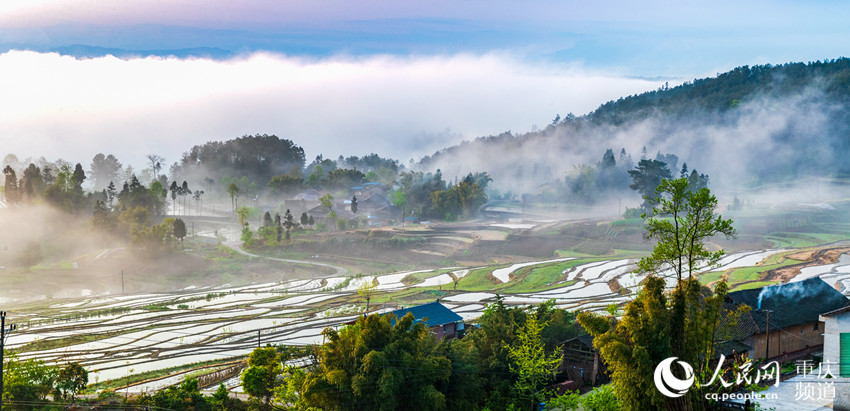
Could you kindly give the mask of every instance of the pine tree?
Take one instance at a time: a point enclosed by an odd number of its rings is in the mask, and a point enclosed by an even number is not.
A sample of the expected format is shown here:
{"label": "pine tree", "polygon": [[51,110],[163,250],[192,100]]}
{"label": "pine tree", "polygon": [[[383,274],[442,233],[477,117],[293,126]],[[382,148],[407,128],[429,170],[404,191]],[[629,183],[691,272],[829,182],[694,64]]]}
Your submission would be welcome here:
{"label": "pine tree", "polygon": [[290,239],[290,233],[291,229],[295,226],[294,219],[289,209],[287,209],[284,216],[283,220],[283,224],[285,231],[285,237],[288,242]]}

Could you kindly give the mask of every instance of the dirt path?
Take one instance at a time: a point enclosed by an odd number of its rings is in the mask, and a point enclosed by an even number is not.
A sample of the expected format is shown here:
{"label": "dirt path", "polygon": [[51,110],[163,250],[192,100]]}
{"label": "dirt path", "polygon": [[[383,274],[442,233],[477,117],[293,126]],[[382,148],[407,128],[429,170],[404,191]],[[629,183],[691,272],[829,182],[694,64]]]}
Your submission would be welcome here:
{"label": "dirt path", "polygon": [[336,271],[330,275],[319,276],[319,278],[326,277],[331,277],[344,276],[349,274],[349,272],[346,268],[325,263],[301,260],[285,259],[263,256],[250,253],[240,247],[241,241],[228,241],[221,243],[226,246],[243,255],[252,257],[263,258],[276,261],[312,265],[334,269]]}

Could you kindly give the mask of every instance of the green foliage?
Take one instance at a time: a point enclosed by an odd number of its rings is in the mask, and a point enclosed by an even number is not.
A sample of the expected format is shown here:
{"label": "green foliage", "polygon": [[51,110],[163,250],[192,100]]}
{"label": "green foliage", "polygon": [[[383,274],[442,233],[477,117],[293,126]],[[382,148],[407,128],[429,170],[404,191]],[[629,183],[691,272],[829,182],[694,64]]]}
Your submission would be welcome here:
{"label": "green foliage", "polygon": [[334,197],[328,193],[323,196],[319,198],[320,203],[323,207],[327,208],[329,212],[333,211],[334,206],[333,201],[334,201]]}
{"label": "green foliage", "polygon": [[173,235],[183,243],[183,238],[187,235],[187,231],[185,223],[182,219],[178,218],[173,221]]}
{"label": "green foliage", "polygon": [[[532,392],[515,390],[515,386],[520,379],[521,374],[513,372],[512,368],[518,371],[517,362],[511,358],[511,346],[516,350],[522,345],[520,334],[525,333],[527,341],[533,341],[532,334],[528,333],[526,326],[528,319],[533,317],[539,328],[539,338],[543,345],[543,351],[548,359],[558,351],[558,343],[576,336],[573,314],[561,309],[554,308],[554,301],[548,301],[536,307],[509,307],[503,304],[503,297],[497,296],[496,302],[485,307],[483,315],[478,319],[479,327],[467,335],[464,340],[473,345],[478,353],[478,364],[482,381],[483,397],[479,400],[492,409],[504,409],[506,405],[515,402],[528,405]],[[538,376],[533,376],[532,384],[524,383],[526,387],[539,383]],[[540,354],[539,347],[533,350],[535,354]],[[535,372],[528,368],[527,373]]]}
{"label": "green foliage", "polygon": [[561,395],[550,394],[550,398],[546,402],[545,410],[549,411],[552,410],[556,410],[567,411],[579,409],[581,405],[581,398],[578,391],[568,391]]}
{"label": "green foliage", "polygon": [[630,170],[628,174],[632,177],[633,183],[628,187],[639,192],[644,201],[641,206],[644,212],[648,213],[651,209],[652,205],[650,201],[663,181],[672,177],[670,170],[665,162],[657,160],[641,159],[634,170]]}
{"label": "green foliage", "polygon": [[56,379],[56,387],[61,393],[63,399],[67,399],[68,395],[70,395],[72,403],[76,394],[88,385],[88,373],[79,363],[71,362],[59,370]]}
{"label": "green foliage", "polygon": [[267,185],[268,188],[271,193],[280,195],[290,193],[296,191],[302,187],[304,180],[299,176],[288,175],[276,176],[271,178]]}
{"label": "green foliage", "polygon": [[516,343],[508,347],[508,356],[510,360],[510,370],[519,376],[513,386],[519,397],[524,403],[537,403],[542,397],[541,389],[554,379],[555,374],[563,358],[563,353],[559,347],[548,354],[544,348],[541,334],[543,329],[547,324],[538,320],[536,316],[532,315],[527,317],[524,328],[518,333]]}
{"label": "green foliage", "polygon": [[604,386],[597,387],[582,399],[582,405],[585,410],[590,411],[618,411],[622,409],[622,407],[614,390],[610,385],[602,385]]}
{"label": "green foliage", "polygon": [[734,237],[735,231],[730,220],[714,214],[717,204],[717,200],[706,187],[695,191],[691,190],[687,179],[682,178],[674,180],[663,180],[656,190],[657,197],[648,200],[654,214],[666,218],[650,218],[646,220],[647,238],[658,240],[651,256],[642,258],[637,265],[642,272],[656,272],[660,269],[671,268],[675,271],[677,278],[680,282],[686,273],[689,279],[696,268],[703,266],[712,266],[724,255],[723,250],[712,252],[706,248],[704,242],[713,236],[722,234],[729,238]]}
{"label": "green foliage", "polygon": [[[23,403],[46,402],[46,396],[52,392],[59,370],[57,366],[46,366],[42,360],[31,359],[21,360],[14,354],[6,351],[4,361],[4,388],[2,400],[5,405],[11,402]],[[13,409],[29,409],[27,406]]]}
{"label": "green foliage", "polygon": [[180,384],[175,386],[171,386],[158,392],[143,402],[160,408],[178,411],[191,410],[208,410],[211,408],[207,399],[200,393],[197,379],[193,378],[188,378]]}
{"label": "green foliage", "polygon": [[329,188],[337,190],[347,189],[360,184],[364,181],[365,175],[360,171],[356,169],[347,169],[339,168],[328,173],[327,176],[326,183]]}
{"label": "green foliage", "polygon": [[630,208],[628,206],[623,214],[623,218],[626,219],[633,219],[640,218],[643,213],[643,211],[639,208]]}
{"label": "green foliage", "polygon": [[471,176],[467,176],[462,181],[443,190],[431,192],[430,196],[433,207],[433,215],[441,217],[449,221],[461,216],[467,218],[477,211],[479,207],[486,203],[487,197],[482,188],[473,180]]}
{"label": "green foliage", "polygon": [[446,396],[436,388],[448,380],[451,374],[451,364],[448,358],[437,351],[437,343],[422,323],[413,324],[413,315],[409,314],[391,324],[391,316],[373,315],[359,318],[354,325],[343,328],[339,331],[329,328],[323,332],[327,342],[318,350],[318,370],[307,375],[302,388],[303,397],[309,405],[325,409],[348,410],[441,409],[447,407]]}
{"label": "green foliage", "polygon": [[277,377],[281,370],[281,362],[275,347],[255,348],[248,357],[248,366],[241,376],[243,386],[246,393],[262,401],[266,408],[270,407],[272,397],[278,384]]}
{"label": "green foliage", "polygon": [[248,225],[244,225],[241,234],[240,238],[244,246],[249,247],[253,246],[254,242],[254,237],[253,239],[254,234],[252,230],[250,229]]}
{"label": "green foliage", "polygon": [[578,322],[594,336],[594,345],[598,348],[608,367],[611,378],[624,408],[634,410],[659,409],[664,407],[666,398],[655,389],[653,378],[654,368],[663,360],[671,356],[670,339],[670,314],[666,307],[667,299],[664,293],[664,280],[650,275],[644,282],[643,288],[636,299],[627,304],[624,315],[614,328],[608,319],[588,312],[583,312],[578,315]]}

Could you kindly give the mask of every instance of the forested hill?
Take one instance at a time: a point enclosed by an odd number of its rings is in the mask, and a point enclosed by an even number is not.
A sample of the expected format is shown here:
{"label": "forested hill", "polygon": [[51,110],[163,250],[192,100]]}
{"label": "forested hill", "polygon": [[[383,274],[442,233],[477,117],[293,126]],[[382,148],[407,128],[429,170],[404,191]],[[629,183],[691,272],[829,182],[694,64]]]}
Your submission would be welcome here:
{"label": "forested hill", "polygon": [[789,63],[781,65],[772,65],[742,66],[710,78],[697,79],[671,88],[665,86],[659,89],[605,103],[585,117],[595,124],[605,123],[617,125],[646,118],[659,112],[676,116],[689,115],[703,111],[724,112],[752,99],[768,96],[776,98],[803,93],[817,81],[828,99],[835,102],[846,103],[850,97],[850,59],[843,58],[835,60],[809,63]]}
{"label": "forested hill", "polygon": [[544,129],[524,134],[507,132],[494,136],[483,137],[447,148],[421,159],[419,166],[425,169],[441,169],[445,176],[464,175],[472,170],[486,171],[493,177],[495,186],[514,193],[528,191],[548,181],[563,181],[577,178],[590,167],[597,166],[608,148],[621,155],[617,160],[637,162],[642,156],[655,157],[660,153],[675,154],[690,166],[710,175],[714,185],[756,184],[794,179],[811,175],[834,175],[848,173],[850,166],[845,160],[850,153],[850,58],[820,62],[739,67],[711,78],[697,79],[673,87],[663,84],[656,90],[604,103],[596,110],[586,115],[558,117]]}

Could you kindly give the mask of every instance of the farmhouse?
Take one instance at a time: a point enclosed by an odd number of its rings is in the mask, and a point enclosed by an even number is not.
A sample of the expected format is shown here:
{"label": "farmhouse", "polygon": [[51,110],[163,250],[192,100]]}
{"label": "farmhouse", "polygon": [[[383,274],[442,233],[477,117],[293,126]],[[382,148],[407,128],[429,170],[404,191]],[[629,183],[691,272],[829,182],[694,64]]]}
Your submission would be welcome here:
{"label": "farmhouse", "polygon": [[751,310],[740,318],[729,339],[719,345],[726,348],[733,347],[739,353],[745,349],[749,357],[775,359],[785,362],[804,357],[823,348],[824,340],[824,325],[819,314],[845,308],[850,302],[846,297],[819,278],[815,277],[802,281],[754,289],[732,292],[727,295],[726,306],[729,310],[744,305],[751,306]]}
{"label": "farmhouse", "polygon": [[396,318],[400,318],[404,316],[408,313],[412,313],[414,317],[414,324],[420,322],[424,323],[438,339],[451,339],[457,337],[462,337],[464,330],[464,325],[463,318],[442,304],[438,300],[433,302],[412,307],[399,309],[385,314],[394,314]]}

